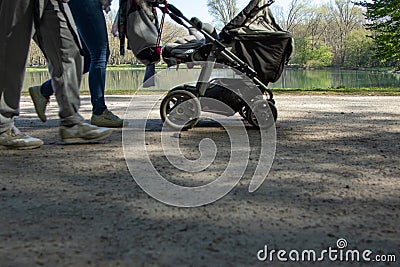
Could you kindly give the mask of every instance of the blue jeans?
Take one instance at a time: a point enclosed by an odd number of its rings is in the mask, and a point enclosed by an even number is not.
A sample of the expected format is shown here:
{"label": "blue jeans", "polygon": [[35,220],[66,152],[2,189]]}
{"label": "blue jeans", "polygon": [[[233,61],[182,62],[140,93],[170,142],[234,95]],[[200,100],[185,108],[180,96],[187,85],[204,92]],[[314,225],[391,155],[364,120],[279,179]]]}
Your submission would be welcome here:
{"label": "blue jeans", "polygon": [[[99,0],[70,0],[68,4],[70,8],[82,42],[84,58],[84,73],[89,72],[89,88],[91,96],[92,110],[94,115],[99,115],[106,109],[107,109],[104,96],[106,76],[106,66],[110,52],[109,51],[108,35],[104,16],[101,5]],[[49,98],[54,92],[51,81],[51,79],[42,84],[41,91],[43,96]]]}

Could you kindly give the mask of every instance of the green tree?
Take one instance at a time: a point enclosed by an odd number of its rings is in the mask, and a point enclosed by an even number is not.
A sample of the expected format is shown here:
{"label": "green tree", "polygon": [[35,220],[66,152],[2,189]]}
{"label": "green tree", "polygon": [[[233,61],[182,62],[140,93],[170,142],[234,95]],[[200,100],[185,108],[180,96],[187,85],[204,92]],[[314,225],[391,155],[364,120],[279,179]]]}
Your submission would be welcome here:
{"label": "green tree", "polygon": [[382,62],[386,63],[390,62],[396,69],[400,69],[400,0],[372,0],[372,2],[368,1],[364,1],[358,4],[367,8],[366,17],[368,21],[367,26],[373,33],[373,38],[376,44],[376,55]]}
{"label": "green tree", "polygon": [[367,67],[371,66],[376,65],[376,62],[370,54],[374,54],[373,48],[374,42],[373,44],[373,39],[368,36],[370,33],[364,29],[359,30],[354,30],[349,33],[345,40],[345,45],[347,48],[347,52],[344,64],[345,67]]}
{"label": "green tree", "polygon": [[332,65],[333,55],[331,48],[325,45],[320,45],[313,53],[310,61],[307,62],[307,65],[311,65],[311,67],[327,67]]}
{"label": "green tree", "polygon": [[310,47],[310,42],[305,38],[295,38],[295,53],[292,58],[289,64],[293,64],[301,66],[305,66],[306,62],[310,59],[312,52],[311,45]]}
{"label": "green tree", "polygon": [[298,65],[308,67],[306,68],[328,67],[332,65],[333,56],[332,49],[325,44],[321,44],[317,46],[311,42],[308,37],[308,39],[299,39],[295,40],[296,44],[296,53],[294,58],[291,62]]}

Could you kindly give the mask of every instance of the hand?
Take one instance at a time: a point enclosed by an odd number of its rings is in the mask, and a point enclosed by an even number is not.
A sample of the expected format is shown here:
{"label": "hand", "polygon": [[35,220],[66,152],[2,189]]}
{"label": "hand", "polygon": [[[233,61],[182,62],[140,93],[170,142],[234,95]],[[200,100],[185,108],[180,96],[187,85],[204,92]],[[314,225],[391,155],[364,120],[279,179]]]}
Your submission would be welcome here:
{"label": "hand", "polygon": [[111,4],[112,0],[100,0],[100,2],[104,11],[107,13],[110,12],[111,8]]}
{"label": "hand", "polygon": [[115,21],[112,26],[111,31],[111,32],[114,37],[118,37],[119,36],[119,32],[118,25],[117,21]]}

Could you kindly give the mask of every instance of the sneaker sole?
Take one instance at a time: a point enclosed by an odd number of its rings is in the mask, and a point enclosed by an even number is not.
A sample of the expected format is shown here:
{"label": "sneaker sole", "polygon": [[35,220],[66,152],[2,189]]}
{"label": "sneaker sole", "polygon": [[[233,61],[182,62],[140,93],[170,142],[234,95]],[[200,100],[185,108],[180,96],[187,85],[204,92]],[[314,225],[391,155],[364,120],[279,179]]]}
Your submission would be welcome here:
{"label": "sneaker sole", "polygon": [[31,88],[29,88],[29,93],[31,97],[32,101],[34,105],[35,110],[37,115],[42,122],[46,122],[47,121],[47,117],[44,115],[40,115],[40,112],[38,112],[38,108],[36,104],[37,101],[34,100],[36,99],[34,94],[35,93],[33,93]]}
{"label": "sneaker sole", "polygon": [[112,134],[112,131],[109,131],[102,135],[96,138],[91,139],[79,138],[69,138],[63,139],[62,137],[62,141],[66,143],[87,143],[92,142],[99,141],[108,137]]}
{"label": "sneaker sole", "polygon": [[0,150],[28,150],[40,148],[43,144],[37,145],[28,146],[18,147],[8,146],[0,145]]}

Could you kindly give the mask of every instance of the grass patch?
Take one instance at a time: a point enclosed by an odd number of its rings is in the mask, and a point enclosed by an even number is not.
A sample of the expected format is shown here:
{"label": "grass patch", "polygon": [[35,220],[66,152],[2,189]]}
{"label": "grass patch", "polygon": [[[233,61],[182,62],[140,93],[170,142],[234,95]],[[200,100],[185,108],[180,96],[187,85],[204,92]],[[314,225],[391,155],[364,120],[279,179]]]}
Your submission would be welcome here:
{"label": "grass patch", "polygon": [[39,72],[48,71],[48,68],[45,66],[31,66],[33,67],[28,67],[26,68],[26,72]]}
{"label": "grass patch", "polygon": [[120,65],[107,65],[107,71],[112,71],[129,70],[145,70],[146,68],[147,67],[141,64],[134,64],[136,65],[130,64],[122,64]]}

